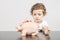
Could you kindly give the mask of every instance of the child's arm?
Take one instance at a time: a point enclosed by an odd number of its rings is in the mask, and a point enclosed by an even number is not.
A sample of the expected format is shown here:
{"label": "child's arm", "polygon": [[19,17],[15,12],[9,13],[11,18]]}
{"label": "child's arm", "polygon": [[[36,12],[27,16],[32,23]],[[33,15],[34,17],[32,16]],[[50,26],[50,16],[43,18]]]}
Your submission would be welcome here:
{"label": "child's arm", "polygon": [[18,24],[17,25],[16,27],[19,32],[23,31],[22,30],[22,25],[27,22],[31,22],[31,20],[27,18],[25,19]]}
{"label": "child's arm", "polygon": [[42,26],[44,33],[44,34],[48,35],[50,33],[50,29],[46,21],[43,22],[43,28]]}
{"label": "child's arm", "polygon": [[18,24],[17,24],[16,28],[20,33],[22,30],[22,26],[21,28],[22,24],[20,23]]}
{"label": "child's arm", "polygon": [[50,31],[49,27],[48,26],[44,26],[43,29],[43,30],[46,36],[47,35],[48,35]]}

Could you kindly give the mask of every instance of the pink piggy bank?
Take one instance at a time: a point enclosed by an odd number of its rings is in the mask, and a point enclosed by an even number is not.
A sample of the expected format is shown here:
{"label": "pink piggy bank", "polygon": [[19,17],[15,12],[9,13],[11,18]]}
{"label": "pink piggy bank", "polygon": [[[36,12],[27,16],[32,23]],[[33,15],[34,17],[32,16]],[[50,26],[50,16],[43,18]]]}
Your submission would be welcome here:
{"label": "pink piggy bank", "polygon": [[33,22],[26,22],[28,23],[24,23],[22,26],[22,32],[21,32],[23,37],[24,36],[27,34],[30,35],[37,35],[38,33],[38,29],[35,23]]}

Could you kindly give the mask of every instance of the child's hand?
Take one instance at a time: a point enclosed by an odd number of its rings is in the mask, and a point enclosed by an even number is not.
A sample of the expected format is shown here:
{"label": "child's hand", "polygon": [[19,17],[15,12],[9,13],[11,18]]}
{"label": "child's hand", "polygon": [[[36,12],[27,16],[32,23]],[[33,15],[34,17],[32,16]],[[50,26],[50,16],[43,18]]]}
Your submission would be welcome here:
{"label": "child's hand", "polygon": [[24,23],[29,22],[30,22],[32,21],[28,18],[25,19],[18,24],[17,23],[16,29],[17,27],[17,30],[21,31],[22,29],[22,27],[21,27]]}
{"label": "child's hand", "polygon": [[31,22],[31,19],[27,18],[23,20],[25,21],[23,22]]}
{"label": "child's hand", "polygon": [[19,32],[22,32],[23,28],[22,27],[18,25],[16,28]]}
{"label": "child's hand", "polygon": [[23,24],[27,22],[31,22],[31,19],[27,18],[23,20],[22,20],[19,25],[22,26]]}

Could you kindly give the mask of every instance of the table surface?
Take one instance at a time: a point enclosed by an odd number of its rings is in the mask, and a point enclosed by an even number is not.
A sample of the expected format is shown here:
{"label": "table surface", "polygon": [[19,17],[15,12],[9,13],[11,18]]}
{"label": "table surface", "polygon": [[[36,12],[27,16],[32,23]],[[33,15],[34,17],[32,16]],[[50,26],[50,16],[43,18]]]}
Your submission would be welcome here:
{"label": "table surface", "polygon": [[54,31],[50,32],[49,36],[42,35],[44,34],[40,32],[38,36],[32,36],[34,37],[29,36],[25,37],[22,37],[20,32],[14,31],[0,31],[0,40],[60,40],[60,31]]}

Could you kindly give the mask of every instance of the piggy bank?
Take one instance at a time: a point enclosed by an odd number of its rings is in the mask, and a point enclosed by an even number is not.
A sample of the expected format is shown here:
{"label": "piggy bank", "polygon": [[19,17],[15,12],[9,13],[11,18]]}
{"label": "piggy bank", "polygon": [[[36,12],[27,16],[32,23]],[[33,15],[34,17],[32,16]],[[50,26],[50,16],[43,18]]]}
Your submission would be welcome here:
{"label": "piggy bank", "polygon": [[28,34],[29,35],[37,35],[38,33],[38,29],[35,23],[33,22],[27,22],[23,24],[22,27],[22,33],[21,31],[22,35],[23,36],[24,36]]}

